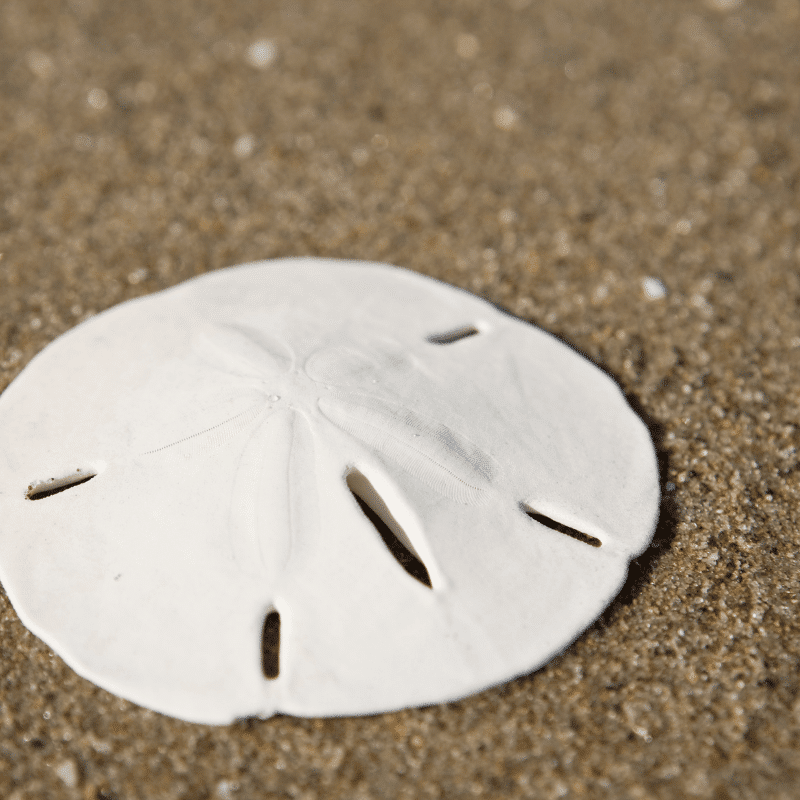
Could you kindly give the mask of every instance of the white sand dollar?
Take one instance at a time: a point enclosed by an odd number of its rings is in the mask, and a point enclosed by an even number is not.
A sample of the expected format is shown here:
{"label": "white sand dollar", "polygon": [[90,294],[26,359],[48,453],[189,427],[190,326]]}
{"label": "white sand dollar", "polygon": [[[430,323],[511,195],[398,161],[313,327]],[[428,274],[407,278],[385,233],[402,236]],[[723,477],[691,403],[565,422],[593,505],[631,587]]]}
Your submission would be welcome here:
{"label": "white sand dollar", "polygon": [[279,711],[302,716],[361,714],[454,699],[534,669],[568,644],[602,611],[624,582],[629,560],[648,546],[660,507],[656,459],[649,433],[610,378],[560,341],[461,290],[386,264],[287,258],[208,273],[170,290],[122,304],[78,326],[42,351],[0,398],[0,578],[21,620],[85,677],[121,696],[174,717],[213,724]]}

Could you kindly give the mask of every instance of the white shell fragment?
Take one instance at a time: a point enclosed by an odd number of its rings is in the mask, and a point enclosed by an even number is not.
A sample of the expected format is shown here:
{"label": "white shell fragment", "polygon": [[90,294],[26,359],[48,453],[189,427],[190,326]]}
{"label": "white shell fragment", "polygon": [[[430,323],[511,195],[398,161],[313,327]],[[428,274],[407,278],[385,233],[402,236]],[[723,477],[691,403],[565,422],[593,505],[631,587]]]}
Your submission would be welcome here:
{"label": "white shell fragment", "polygon": [[649,433],[610,378],[565,344],[461,290],[386,264],[287,258],[208,273],[170,290],[122,304],[78,326],[42,351],[0,398],[0,578],[22,621],[82,676],[136,703],[185,720],[214,723],[281,712],[304,716],[364,714],[455,699],[536,668],[562,649],[595,619],[622,586],[630,559],[648,546],[660,507],[656,459]]}

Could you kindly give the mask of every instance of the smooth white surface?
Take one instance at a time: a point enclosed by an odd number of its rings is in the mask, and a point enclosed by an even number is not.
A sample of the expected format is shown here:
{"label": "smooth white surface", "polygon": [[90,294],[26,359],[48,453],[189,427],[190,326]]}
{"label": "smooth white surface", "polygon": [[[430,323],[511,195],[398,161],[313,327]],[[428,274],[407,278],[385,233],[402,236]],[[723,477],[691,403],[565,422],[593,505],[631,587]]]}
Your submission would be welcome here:
{"label": "smooth white surface", "polygon": [[[102,313],[57,340],[38,355],[0,398],[0,578],[22,621],[88,680],[140,704],[186,720],[214,723],[279,711],[302,716],[360,714],[455,699],[536,668],[569,643],[600,613],[622,585],[629,560],[648,545],[657,519],[659,492],[656,458],[649,434],[608,376],[558,340],[462,291],[396,267],[368,263],[288,258],[221,270]],[[384,544],[346,486],[353,469],[365,477],[430,573],[431,589],[406,573]],[[261,636],[265,615],[273,608],[281,614],[280,675],[269,681],[261,671]],[[47,498],[28,500],[29,487],[78,473],[97,477]],[[602,541],[597,548],[538,523],[524,512],[521,504]],[[445,345],[428,339],[471,327],[479,333]]]}

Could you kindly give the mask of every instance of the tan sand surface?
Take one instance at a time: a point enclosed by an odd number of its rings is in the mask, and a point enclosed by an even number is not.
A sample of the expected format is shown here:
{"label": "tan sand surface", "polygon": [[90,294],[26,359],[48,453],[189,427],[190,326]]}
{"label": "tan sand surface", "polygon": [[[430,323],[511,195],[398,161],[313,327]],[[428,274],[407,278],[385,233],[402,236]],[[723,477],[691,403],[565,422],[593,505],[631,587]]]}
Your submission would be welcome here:
{"label": "tan sand surface", "polygon": [[[0,12],[0,385],[3,389],[45,344],[95,312],[211,269],[262,258],[305,254],[389,261],[462,286],[561,336],[614,375],[653,428],[662,458],[665,503],[654,546],[636,564],[618,602],[563,654],[537,672],[458,703],[356,719],[304,720],[285,717],[215,728],[177,722],[120,700],[78,677],[22,626],[0,592],[0,797],[10,800],[183,800],[563,798],[787,799],[800,797],[800,643],[798,555],[800,548],[800,2],[796,0],[456,0],[452,2],[337,0],[106,2],[102,0],[3,0]],[[653,299],[644,290],[646,277],[661,280],[667,293]]]}

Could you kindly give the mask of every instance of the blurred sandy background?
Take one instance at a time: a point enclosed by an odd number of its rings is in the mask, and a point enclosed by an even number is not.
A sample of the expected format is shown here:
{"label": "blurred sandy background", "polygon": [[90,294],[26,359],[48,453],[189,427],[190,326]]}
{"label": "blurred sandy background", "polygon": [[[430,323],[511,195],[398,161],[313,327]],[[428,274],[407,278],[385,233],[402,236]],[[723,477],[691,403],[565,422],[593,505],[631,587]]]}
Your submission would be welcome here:
{"label": "blurred sandy background", "polygon": [[92,313],[205,271],[249,260],[305,254],[389,261],[463,286],[563,337],[613,374],[654,428],[663,460],[665,505],[655,544],[638,562],[618,602],[564,654],[536,673],[458,703],[360,719],[302,720],[285,717],[215,729],[173,721],[118,699],[80,679],[23,627],[0,592],[0,796],[7,798],[244,800],[542,798],[774,798],[800,797],[800,623],[798,619],[800,360],[800,90],[800,2],[796,0],[663,0],[541,0],[205,2],[3,0],[0,20],[0,389],[46,344]]}

